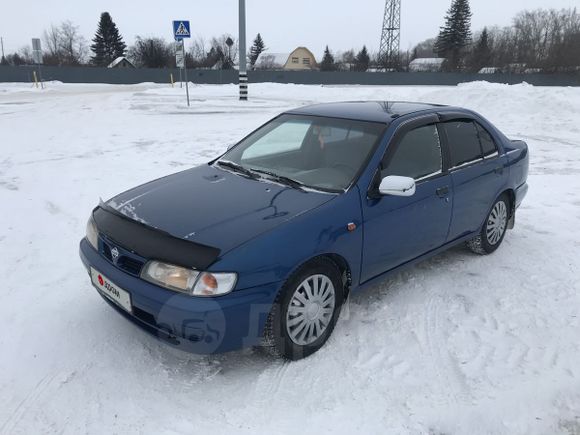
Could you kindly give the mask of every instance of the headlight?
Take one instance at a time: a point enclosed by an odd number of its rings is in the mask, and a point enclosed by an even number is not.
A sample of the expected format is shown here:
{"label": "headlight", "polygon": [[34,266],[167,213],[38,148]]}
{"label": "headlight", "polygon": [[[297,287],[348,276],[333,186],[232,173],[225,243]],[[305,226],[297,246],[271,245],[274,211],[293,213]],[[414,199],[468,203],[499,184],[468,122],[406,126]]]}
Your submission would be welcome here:
{"label": "headlight", "polygon": [[144,268],[141,274],[141,278],[154,284],[176,291],[196,296],[216,296],[225,294],[231,292],[235,285],[237,279],[237,275],[232,273],[218,273],[200,272],[182,267],[151,260]]}
{"label": "headlight", "polygon": [[199,273],[197,271],[156,261],[150,261],[144,268],[141,274],[142,278],[152,283],[177,291],[191,294],[194,285]]}
{"label": "headlight", "polygon": [[86,238],[93,248],[98,251],[98,231],[96,227],[96,225],[92,217],[92,215],[87,222],[86,233]]}

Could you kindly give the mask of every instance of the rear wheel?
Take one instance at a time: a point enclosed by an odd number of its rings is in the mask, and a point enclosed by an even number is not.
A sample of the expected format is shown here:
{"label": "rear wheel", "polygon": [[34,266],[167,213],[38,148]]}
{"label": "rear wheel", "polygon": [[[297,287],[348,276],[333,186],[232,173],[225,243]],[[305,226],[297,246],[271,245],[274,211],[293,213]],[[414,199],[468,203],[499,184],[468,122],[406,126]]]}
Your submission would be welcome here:
{"label": "rear wheel", "polygon": [[340,272],[336,265],[330,260],[325,258],[319,258],[303,266],[294,273],[283,287],[269,317],[265,331],[265,337],[266,345],[272,353],[293,360],[297,360],[308,356],[315,352],[323,346],[331,334],[337,321],[343,300],[343,288]]}
{"label": "rear wheel", "polygon": [[468,247],[474,252],[481,255],[490,254],[497,250],[503,241],[508,227],[510,205],[510,201],[508,196],[504,194],[496,200],[479,235],[473,239],[467,242]]}

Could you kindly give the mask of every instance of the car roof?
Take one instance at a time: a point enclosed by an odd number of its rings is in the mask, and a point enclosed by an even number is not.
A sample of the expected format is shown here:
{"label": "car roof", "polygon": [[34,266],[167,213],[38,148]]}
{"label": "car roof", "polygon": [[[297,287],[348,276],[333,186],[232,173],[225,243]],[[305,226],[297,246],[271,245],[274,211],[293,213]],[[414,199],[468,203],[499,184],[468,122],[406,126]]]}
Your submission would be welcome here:
{"label": "car roof", "polygon": [[427,103],[392,101],[358,101],[356,102],[339,102],[318,104],[307,106],[284,112],[288,114],[330,117],[384,123],[389,124],[398,117],[424,111],[433,111],[443,108],[448,108],[448,106]]}

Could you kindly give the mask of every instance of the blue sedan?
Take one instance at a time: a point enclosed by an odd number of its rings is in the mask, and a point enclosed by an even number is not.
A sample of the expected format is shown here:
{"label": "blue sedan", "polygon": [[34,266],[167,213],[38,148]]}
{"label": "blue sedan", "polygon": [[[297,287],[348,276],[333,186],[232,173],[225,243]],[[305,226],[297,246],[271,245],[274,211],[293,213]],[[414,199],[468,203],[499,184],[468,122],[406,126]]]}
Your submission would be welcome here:
{"label": "blue sedan", "polygon": [[498,249],[508,229],[514,228],[516,210],[527,193],[528,151],[525,142],[510,140],[482,116],[461,108],[405,102],[356,102],[313,105],[283,113],[246,137],[216,160],[129,190],[96,207],[88,221],[86,237],[80,241],[80,255],[94,287],[108,304],[128,319],[169,344],[196,353],[216,353],[260,345],[285,358],[299,359],[318,351],[330,337],[349,292],[375,284],[390,274],[463,242],[476,254],[489,254]]}

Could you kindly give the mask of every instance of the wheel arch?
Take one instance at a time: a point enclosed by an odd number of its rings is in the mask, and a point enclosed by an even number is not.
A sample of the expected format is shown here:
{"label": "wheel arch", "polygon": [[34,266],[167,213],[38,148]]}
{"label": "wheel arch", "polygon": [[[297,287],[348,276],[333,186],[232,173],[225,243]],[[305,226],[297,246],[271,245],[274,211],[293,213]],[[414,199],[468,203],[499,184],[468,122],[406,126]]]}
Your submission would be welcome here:
{"label": "wheel arch", "polygon": [[286,279],[288,279],[300,269],[320,259],[325,259],[331,261],[338,269],[341,275],[346,298],[352,285],[352,277],[351,268],[347,260],[342,255],[335,253],[320,253],[306,260],[299,264],[290,271]]}

